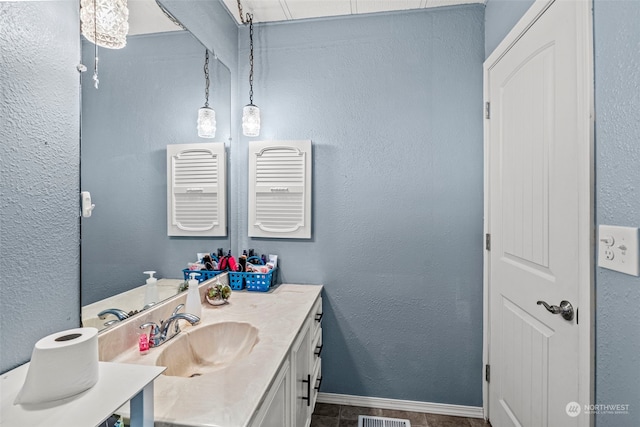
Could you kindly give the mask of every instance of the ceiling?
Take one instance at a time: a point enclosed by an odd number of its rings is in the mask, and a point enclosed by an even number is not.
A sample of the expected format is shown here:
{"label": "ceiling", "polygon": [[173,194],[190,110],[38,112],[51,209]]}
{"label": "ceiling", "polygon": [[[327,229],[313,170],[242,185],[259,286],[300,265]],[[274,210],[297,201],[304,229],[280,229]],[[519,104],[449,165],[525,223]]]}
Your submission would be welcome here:
{"label": "ceiling", "polygon": [[[254,22],[267,22],[349,15],[401,10],[418,9],[473,3],[484,3],[484,0],[242,0],[243,10],[254,14]],[[143,34],[172,31],[181,30],[167,18],[156,4],[155,0],[128,0],[130,35]],[[222,0],[225,5],[237,22],[240,23],[238,11],[237,0]]]}
{"label": "ceiling", "polygon": [[134,35],[174,31],[178,31],[182,30],[165,16],[154,0],[128,0],[127,4],[129,11],[129,35]]}
{"label": "ceiling", "polygon": [[[254,22],[270,22],[347,15],[426,8],[475,3],[484,3],[484,0],[242,0],[243,10],[254,14]],[[239,17],[237,0],[222,0],[238,23]]]}

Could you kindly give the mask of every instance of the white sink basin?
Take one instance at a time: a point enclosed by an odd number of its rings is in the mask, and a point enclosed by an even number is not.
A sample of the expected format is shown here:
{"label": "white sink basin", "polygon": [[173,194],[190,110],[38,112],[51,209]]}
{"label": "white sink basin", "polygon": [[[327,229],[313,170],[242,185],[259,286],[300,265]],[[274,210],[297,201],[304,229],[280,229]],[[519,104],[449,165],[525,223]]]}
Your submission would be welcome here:
{"label": "white sink basin", "polygon": [[249,354],[258,341],[258,329],[249,323],[235,322],[224,322],[211,324],[193,329],[182,333],[163,345],[155,365],[167,367],[164,376],[195,377],[219,370],[231,365]]}

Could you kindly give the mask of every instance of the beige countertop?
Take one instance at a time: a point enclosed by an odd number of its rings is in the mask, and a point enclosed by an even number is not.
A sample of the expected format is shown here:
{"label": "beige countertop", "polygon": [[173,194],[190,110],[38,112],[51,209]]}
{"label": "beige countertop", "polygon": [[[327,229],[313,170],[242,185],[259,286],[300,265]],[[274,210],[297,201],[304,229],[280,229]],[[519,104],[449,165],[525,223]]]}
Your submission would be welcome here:
{"label": "beige countertop", "polygon": [[[280,366],[286,357],[294,340],[322,289],[322,285],[304,285],[282,284],[267,292],[234,291],[227,305],[214,307],[204,302],[201,322],[194,327],[181,320],[183,333],[218,322],[247,322],[258,329],[258,341],[251,352],[226,368],[191,378],[161,375],[155,382],[155,426],[191,426],[246,427],[264,397]],[[162,346],[151,349],[147,355],[140,355],[136,346],[131,346],[112,359],[112,362],[154,365],[163,347],[172,345],[170,341]],[[100,340],[101,347],[109,344],[115,335],[110,332],[111,340],[106,336]],[[126,405],[117,412],[128,418],[129,409]],[[101,358],[109,352],[101,348]],[[170,303],[174,305],[181,301],[177,300]]]}

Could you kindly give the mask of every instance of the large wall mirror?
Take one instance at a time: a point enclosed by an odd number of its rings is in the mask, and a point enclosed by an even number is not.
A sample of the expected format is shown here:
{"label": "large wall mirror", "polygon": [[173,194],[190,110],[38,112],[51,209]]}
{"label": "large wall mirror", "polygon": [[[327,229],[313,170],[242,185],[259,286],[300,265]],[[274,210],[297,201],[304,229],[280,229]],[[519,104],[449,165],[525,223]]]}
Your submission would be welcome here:
{"label": "large wall mirror", "polygon": [[[119,319],[113,312],[99,320],[96,313],[108,307],[129,313],[142,310],[145,302],[144,288],[131,292],[145,284],[144,270],[154,270],[159,279],[176,279],[165,281],[159,299],[175,295],[188,262],[195,261],[197,253],[230,247],[230,233],[221,238],[167,237],[167,186],[166,145],[173,144],[207,142],[224,142],[228,148],[231,135],[231,71],[215,56],[215,46],[207,46],[210,51],[209,74],[210,82],[209,105],[216,111],[217,129],[214,139],[198,138],[196,127],[198,109],[205,103],[205,46],[187,30],[129,35],[126,48],[118,50],[98,49],[98,90],[93,86],[94,45],[82,38],[82,62],[89,68],[82,76],[81,147],[81,190],[90,192],[96,206],[91,217],[82,219],[81,234],[81,299],[84,326],[102,327]],[[232,194],[227,191],[227,206],[231,206]],[[227,175],[232,170],[227,158]]]}

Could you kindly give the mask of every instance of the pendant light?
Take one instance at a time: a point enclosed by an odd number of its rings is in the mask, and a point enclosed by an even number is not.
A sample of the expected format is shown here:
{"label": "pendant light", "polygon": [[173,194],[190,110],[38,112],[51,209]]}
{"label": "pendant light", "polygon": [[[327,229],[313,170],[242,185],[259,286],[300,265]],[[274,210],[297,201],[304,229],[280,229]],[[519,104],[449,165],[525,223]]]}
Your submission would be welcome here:
{"label": "pendant light", "polygon": [[94,44],[94,70],[93,79],[95,89],[98,89],[99,82],[98,73],[98,46],[113,49],[118,49],[123,48],[126,44],[126,37],[129,29],[128,20],[129,12],[127,6],[127,0],[81,0],[80,4],[81,32],[84,37]]}
{"label": "pendant light", "polygon": [[198,120],[197,122],[198,136],[204,138],[214,138],[216,130],[216,120],[215,111],[209,107],[209,87],[210,83],[209,74],[209,50],[206,48],[205,55],[204,73],[205,75],[205,103],[204,107],[200,108],[198,112]]}
{"label": "pendant light", "polygon": [[245,25],[249,23],[250,51],[250,66],[249,83],[250,87],[249,96],[249,104],[243,108],[243,116],[242,121],[243,135],[251,137],[259,136],[261,123],[260,116],[260,110],[257,106],[253,104],[253,85],[254,61],[253,26],[253,14],[247,13],[245,18],[240,0],[238,0],[238,5],[241,22]]}
{"label": "pendant light", "polygon": [[126,38],[129,27],[128,21],[129,13],[127,5],[127,0],[81,0],[81,8],[80,12],[81,24],[81,32],[88,40],[99,46],[112,49],[118,49],[123,48],[126,44]]}

